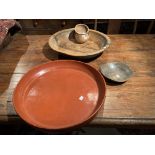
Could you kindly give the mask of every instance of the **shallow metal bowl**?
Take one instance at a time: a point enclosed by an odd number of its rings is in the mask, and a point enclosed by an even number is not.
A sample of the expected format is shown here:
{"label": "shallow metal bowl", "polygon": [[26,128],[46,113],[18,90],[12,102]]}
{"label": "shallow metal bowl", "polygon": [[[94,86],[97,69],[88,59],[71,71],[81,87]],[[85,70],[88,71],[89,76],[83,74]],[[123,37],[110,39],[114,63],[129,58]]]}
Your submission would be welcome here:
{"label": "shallow metal bowl", "polygon": [[107,78],[116,82],[124,82],[128,80],[132,75],[133,73],[131,69],[126,64],[119,62],[112,62],[108,63],[102,64],[100,66],[100,70],[103,75]]}

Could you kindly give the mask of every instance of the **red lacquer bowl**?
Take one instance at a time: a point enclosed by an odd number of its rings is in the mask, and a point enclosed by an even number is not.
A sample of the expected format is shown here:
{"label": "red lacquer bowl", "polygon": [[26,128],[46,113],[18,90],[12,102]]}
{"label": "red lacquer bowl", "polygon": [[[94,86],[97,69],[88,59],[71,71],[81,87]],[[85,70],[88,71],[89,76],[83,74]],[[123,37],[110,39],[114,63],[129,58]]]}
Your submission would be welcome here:
{"label": "red lacquer bowl", "polygon": [[103,104],[104,103],[106,87],[104,78],[97,70],[90,66],[84,63],[76,61],[68,60],[57,60],[59,61],[54,61],[44,64],[38,66],[29,71],[20,81],[17,86],[14,92],[13,99],[13,103],[16,111],[19,116],[28,123],[34,126],[39,128],[51,130],[58,129],[63,129],[77,126],[82,124],[86,122],[92,118],[98,111]]}

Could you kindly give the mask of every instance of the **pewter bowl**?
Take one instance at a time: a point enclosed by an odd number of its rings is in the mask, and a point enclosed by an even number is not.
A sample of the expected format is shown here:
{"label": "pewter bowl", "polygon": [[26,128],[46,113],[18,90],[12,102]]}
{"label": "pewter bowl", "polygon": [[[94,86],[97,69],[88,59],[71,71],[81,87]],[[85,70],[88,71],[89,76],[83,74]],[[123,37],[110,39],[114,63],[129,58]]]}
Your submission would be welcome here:
{"label": "pewter bowl", "polygon": [[107,78],[113,81],[118,82],[124,82],[128,80],[132,75],[133,73],[131,69],[126,64],[119,62],[111,62],[109,63],[101,64],[100,66],[100,70],[103,75]]}

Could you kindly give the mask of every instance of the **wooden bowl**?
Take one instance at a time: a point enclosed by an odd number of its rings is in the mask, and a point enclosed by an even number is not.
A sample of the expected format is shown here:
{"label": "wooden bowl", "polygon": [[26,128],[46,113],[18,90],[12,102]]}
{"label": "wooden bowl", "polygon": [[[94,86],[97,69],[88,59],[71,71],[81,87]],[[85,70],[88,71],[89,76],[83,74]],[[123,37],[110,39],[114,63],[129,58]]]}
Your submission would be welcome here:
{"label": "wooden bowl", "polygon": [[93,30],[89,29],[89,38],[86,42],[82,44],[78,44],[74,36],[74,28],[70,28],[72,29],[66,29],[58,32],[52,35],[49,39],[49,45],[53,50],[58,52],[64,54],[71,56],[79,57],[90,58],[95,57],[100,54],[109,46],[111,41],[110,40],[108,36],[100,32]]}
{"label": "wooden bowl", "polygon": [[36,127],[46,130],[54,130],[70,128],[80,125],[92,119],[104,103],[106,87],[104,78],[97,70],[90,66],[84,63],[76,61],[66,60],[57,60],[59,61],[54,61],[44,64],[38,66],[29,71],[21,80],[18,84],[14,92],[13,99],[13,104],[18,115],[24,120],[28,123]]}

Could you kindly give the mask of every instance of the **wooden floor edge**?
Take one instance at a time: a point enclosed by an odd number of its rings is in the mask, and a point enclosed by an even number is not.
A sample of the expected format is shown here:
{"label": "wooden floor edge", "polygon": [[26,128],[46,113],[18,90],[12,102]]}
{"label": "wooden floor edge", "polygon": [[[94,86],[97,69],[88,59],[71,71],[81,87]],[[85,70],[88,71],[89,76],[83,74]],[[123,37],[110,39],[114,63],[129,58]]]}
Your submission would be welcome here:
{"label": "wooden floor edge", "polygon": [[[92,120],[92,121],[87,124],[92,125],[98,125],[103,126],[101,125],[106,126],[106,125],[109,126],[127,126],[142,125],[146,126],[150,125],[151,126],[155,126],[155,118],[107,118],[97,117]],[[5,116],[1,115],[0,117],[0,121],[1,123],[10,122],[16,122],[23,121],[23,120],[19,118],[21,117],[15,116],[17,115]]]}
{"label": "wooden floor edge", "polygon": [[118,125],[122,125],[120,126],[124,125],[128,126],[141,125],[149,125],[154,126],[155,124],[155,118],[105,118],[97,117],[93,119],[90,123],[90,125],[111,125],[113,126]]}

